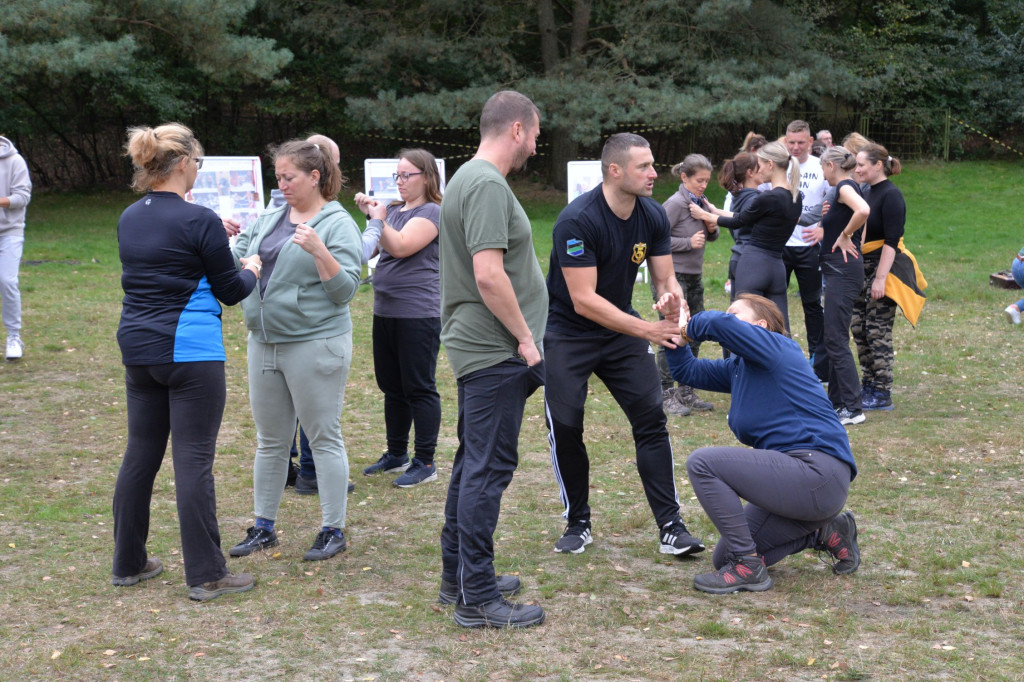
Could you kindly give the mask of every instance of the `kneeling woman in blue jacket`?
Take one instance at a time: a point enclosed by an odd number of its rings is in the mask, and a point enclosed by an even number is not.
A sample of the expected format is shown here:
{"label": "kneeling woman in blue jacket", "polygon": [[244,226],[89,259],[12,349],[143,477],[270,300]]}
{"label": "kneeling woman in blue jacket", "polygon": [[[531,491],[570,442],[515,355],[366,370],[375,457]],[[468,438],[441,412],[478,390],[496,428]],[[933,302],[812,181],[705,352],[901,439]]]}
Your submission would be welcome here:
{"label": "kneeling woman in blue jacket", "polygon": [[[682,384],[733,395],[727,421],[739,441],[748,447],[711,447],[695,450],[687,460],[688,475],[696,496],[722,536],[712,556],[716,572],[695,576],[694,587],[713,594],[769,590],[774,582],[765,568],[788,556],[810,548],[829,552],[835,573],[852,573],[860,564],[856,525],[852,512],[843,512],[850,483],[857,472],[846,432],[797,343],[786,337],[783,318],[777,306],[765,297],[741,293],[725,312],[709,311],[690,316],[677,299],[668,294],[655,306],[670,320],[678,310],[683,344],[667,353],[672,377]],[[733,354],[725,360],[696,359],[685,344],[691,341],[716,341]]]}

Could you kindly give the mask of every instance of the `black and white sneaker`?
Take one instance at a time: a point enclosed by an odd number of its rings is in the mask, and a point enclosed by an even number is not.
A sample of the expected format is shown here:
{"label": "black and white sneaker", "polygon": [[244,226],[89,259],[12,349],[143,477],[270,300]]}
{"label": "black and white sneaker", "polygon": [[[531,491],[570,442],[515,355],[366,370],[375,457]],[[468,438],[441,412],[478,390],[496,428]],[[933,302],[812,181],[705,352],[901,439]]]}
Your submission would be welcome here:
{"label": "black and white sneaker", "polygon": [[583,552],[586,546],[592,542],[591,529],[591,522],[588,520],[570,523],[566,528],[562,536],[556,543],[554,551],[558,553],[569,553],[578,554]]}
{"label": "black and white sneaker", "polygon": [[853,411],[844,406],[836,410],[837,417],[842,425],[854,425],[864,423],[866,418],[862,410]]}
{"label": "black and white sneaker", "polygon": [[705,549],[704,544],[698,539],[690,535],[685,525],[680,518],[662,527],[660,550],[661,554],[671,554],[677,556],[684,556],[701,552]]}

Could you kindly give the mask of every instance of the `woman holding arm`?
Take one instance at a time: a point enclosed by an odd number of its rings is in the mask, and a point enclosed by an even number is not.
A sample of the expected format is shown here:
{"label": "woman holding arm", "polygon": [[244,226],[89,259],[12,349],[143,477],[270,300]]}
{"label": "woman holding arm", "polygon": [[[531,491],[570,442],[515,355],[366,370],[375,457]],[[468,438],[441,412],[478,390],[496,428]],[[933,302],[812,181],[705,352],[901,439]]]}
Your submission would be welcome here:
{"label": "woman holding arm", "polygon": [[[406,488],[438,479],[434,458],[441,419],[441,401],[434,382],[440,341],[440,296],[438,227],[440,214],[440,177],[434,156],[421,148],[400,151],[395,179],[401,199],[386,206],[361,193],[355,196],[358,209],[371,217],[370,226],[380,230],[380,257],[373,278],[374,295],[373,348],[375,373],[378,386],[384,394],[384,411],[387,449],[378,461],[364,470],[364,475],[392,472],[404,472],[393,482],[396,487]],[[415,423],[414,459],[408,457],[409,433]]]}
{"label": "woman holding arm", "polygon": [[864,265],[854,241],[871,212],[861,194],[860,187],[850,176],[856,164],[856,157],[844,148],[835,146],[826,150],[821,158],[824,179],[836,190],[836,201],[822,219],[823,236],[819,259],[825,285],[823,340],[820,347],[825,356],[820,359],[828,365],[828,395],[842,425],[858,424],[866,421],[861,406],[861,388],[854,359],[850,350],[849,333],[853,309],[862,292],[864,281]]}
{"label": "woman holding arm", "polygon": [[750,225],[751,234],[737,265],[733,289],[737,293],[753,293],[770,298],[779,308],[788,329],[787,288],[785,266],[782,259],[783,248],[802,212],[802,201],[799,191],[800,170],[798,161],[788,153],[784,145],[772,141],[757,151],[758,169],[762,178],[770,181],[771,189],[756,195],[740,213],[727,212],[715,209],[711,213],[692,203],[689,207],[692,215],[698,219],[710,221],[729,229]]}
{"label": "woman holding arm", "polygon": [[241,260],[258,254],[265,269],[258,289],[243,302],[248,338],[250,400],[258,436],[254,467],[254,493],[255,523],[244,540],[229,551],[230,556],[242,556],[279,544],[274,528],[288,471],[289,453],[298,417],[312,449],[322,513],[322,526],[304,560],[325,560],[346,549],[344,533],[347,498],[348,460],[339,424],[352,350],[352,326],[348,305],[357,289],[361,273],[361,237],[354,221],[335,199],[344,181],[339,168],[324,147],[305,140],[292,140],[274,151],[275,174],[286,205],[263,213],[254,226],[239,236],[233,253]]}
{"label": "woman holding arm", "polygon": [[893,407],[891,392],[893,381],[894,352],[892,338],[892,331],[897,306],[896,302],[886,296],[886,281],[898,253],[902,248],[906,214],[906,207],[902,193],[888,178],[901,172],[900,160],[890,156],[885,148],[875,143],[863,145],[857,156],[855,171],[856,178],[868,186],[867,201],[870,210],[863,239],[864,277],[863,291],[852,311],[851,331],[857,347],[862,374],[862,406],[864,410],[891,411]]}
{"label": "woman holding arm", "polygon": [[117,337],[125,367],[128,443],[115,487],[113,503],[114,533],[113,585],[130,586],[159,575],[164,567],[158,558],[146,556],[153,483],[162,462],[170,434],[185,578],[191,600],[209,600],[226,593],[250,591],[255,583],[251,574],[229,574],[220,546],[213,471],[216,441],[226,401],[226,395],[220,302],[234,306],[255,288],[262,268],[259,255],[241,260],[242,272],[237,271],[221,221],[211,209],[185,202],[185,194],[192,188],[202,161],[202,147],[187,127],[172,122],[155,128],[130,128],[126,149],[135,169],[133,188],[147,194],[123,212],[117,227],[124,297]]}
{"label": "woman holding arm", "polygon": [[[751,200],[759,194],[758,188],[762,181],[756,153],[742,152],[724,163],[717,180],[726,191],[729,205],[722,210],[734,213],[741,213]],[[750,239],[751,226],[743,225],[729,230],[734,241],[728,267],[728,279],[732,283],[736,276],[736,269],[745,244]],[[736,289],[733,285],[730,289],[730,299],[735,301]]]}
{"label": "woman holding arm", "polygon": [[[695,494],[721,535],[712,557],[715,572],[695,576],[695,589],[714,594],[771,589],[773,581],[766,568],[787,556],[811,548],[831,554],[835,573],[853,573],[860,563],[856,524],[852,512],[843,512],[850,483],[858,474],[847,436],[799,345],[787,337],[781,313],[775,304],[760,296],[741,293],[725,312],[709,311],[689,317],[684,308],[680,317],[681,340],[708,340],[717,342],[732,353],[726,360],[696,359],[686,344],[666,351],[674,379],[701,389],[730,393],[729,426],[744,447],[711,447],[695,450],[687,460],[688,475]],[[656,305],[670,320],[680,305],[668,294]]]}

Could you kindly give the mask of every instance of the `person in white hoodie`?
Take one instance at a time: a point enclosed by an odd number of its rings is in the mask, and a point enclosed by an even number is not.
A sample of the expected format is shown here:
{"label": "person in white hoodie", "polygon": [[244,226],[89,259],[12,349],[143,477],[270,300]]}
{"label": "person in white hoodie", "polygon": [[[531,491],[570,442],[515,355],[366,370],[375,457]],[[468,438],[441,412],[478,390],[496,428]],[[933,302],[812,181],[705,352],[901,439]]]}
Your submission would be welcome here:
{"label": "person in white hoodie", "polygon": [[31,199],[31,183],[26,162],[9,139],[0,135],[0,305],[3,323],[7,331],[6,360],[18,360],[23,356],[24,346],[20,338],[21,324],[21,301],[18,278],[20,263],[23,249],[26,208]]}

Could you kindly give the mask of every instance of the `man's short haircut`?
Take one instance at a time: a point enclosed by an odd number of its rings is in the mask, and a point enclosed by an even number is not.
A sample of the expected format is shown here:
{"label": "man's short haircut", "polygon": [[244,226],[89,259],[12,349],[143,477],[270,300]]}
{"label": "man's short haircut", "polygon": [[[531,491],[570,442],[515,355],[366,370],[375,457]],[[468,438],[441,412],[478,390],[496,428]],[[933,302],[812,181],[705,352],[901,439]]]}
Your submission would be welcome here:
{"label": "man's short haircut", "polygon": [[539,122],[540,115],[539,110],[529,98],[516,91],[507,90],[496,93],[490,97],[483,107],[480,119],[480,135],[482,139],[497,135],[505,131],[514,123],[519,121],[525,128],[534,122],[534,117]]}
{"label": "man's short haircut", "polygon": [[606,178],[611,164],[616,164],[623,167],[628,161],[630,149],[638,147],[643,148],[650,148],[650,143],[642,136],[632,133],[617,133],[608,138],[602,150],[601,162],[602,176]]}
{"label": "man's short haircut", "polygon": [[810,136],[810,129],[809,124],[805,121],[797,119],[789,123],[786,130],[786,134],[806,131]]}

